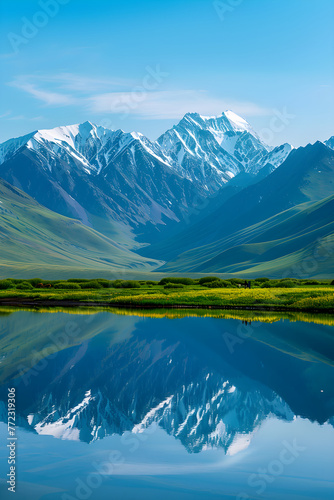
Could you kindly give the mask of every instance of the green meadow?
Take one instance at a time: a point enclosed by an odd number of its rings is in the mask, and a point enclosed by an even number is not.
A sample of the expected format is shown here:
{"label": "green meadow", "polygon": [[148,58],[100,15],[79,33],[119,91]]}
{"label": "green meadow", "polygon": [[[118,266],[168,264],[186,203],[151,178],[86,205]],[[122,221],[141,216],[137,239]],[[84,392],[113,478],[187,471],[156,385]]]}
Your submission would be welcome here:
{"label": "green meadow", "polygon": [[51,281],[38,278],[28,280],[14,279],[0,280],[0,303],[16,305],[52,305],[55,301],[70,305],[96,305],[151,308],[195,307],[214,308],[240,308],[305,311],[334,313],[334,281],[326,280],[301,280],[293,279],[271,280],[267,278],[258,278],[247,282],[251,287],[245,287],[245,280],[233,278],[225,280],[212,276],[196,279],[177,277],[166,277],[159,281],[149,280],[137,280],[75,279]]}

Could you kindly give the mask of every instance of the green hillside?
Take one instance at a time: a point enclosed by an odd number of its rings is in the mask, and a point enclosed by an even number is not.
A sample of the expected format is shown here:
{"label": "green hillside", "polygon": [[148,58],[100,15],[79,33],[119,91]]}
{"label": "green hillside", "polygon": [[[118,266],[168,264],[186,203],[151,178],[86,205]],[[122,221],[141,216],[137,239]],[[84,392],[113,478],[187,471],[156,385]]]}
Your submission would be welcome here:
{"label": "green hillside", "polygon": [[303,278],[311,276],[326,277],[334,275],[334,195],[315,203],[308,202],[292,208],[245,229],[236,232],[232,235],[211,244],[202,246],[181,254],[178,259],[163,266],[159,271],[170,272],[180,272],[181,269],[187,272],[209,273],[213,272],[226,273],[233,273],[251,276],[267,275],[271,277],[294,276]]}
{"label": "green hillside", "polygon": [[1,249],[0,268],[0,274],[2,278],[8,276],[30,277],[34,275],[39,275],[45,278],[72,277],[78,275],[112,277],[114,272],[118,277],[123,273],[146,272],[157,267],[159,262],[145,258],[122,248],[109,238],[84,225],[76,220],[62,216],[45,208],[23,192],[4,181],[0,181],[0,245]]}
{"label": "green hillside", "polygon": [[190,252],[195,248],[212,245],[215,250],[220,240],[226,241],[238,231],[246,231],[255,225],[301,204],[319,201],[333,194],[334,190],[334,152],[323,144],[319,143],[294,150],[283,164],[264,179],[238,192],[227,200],[223,195],[221,205],[206,217],[202,217],[173,237],[143,249],[140,253],[152,258],[157,258],[169,262],[178,259],[181,253]]}

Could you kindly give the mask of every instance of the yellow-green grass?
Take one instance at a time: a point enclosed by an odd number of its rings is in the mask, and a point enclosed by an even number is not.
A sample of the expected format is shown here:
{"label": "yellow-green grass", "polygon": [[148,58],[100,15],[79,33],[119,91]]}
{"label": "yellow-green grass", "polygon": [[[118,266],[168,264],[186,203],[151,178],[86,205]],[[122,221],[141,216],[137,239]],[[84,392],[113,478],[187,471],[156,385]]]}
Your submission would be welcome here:
{"label": "yellow-green grass", "polygon": [[294,288],[255,288],[251,289],[237,288],[217,288],[209,289],[199,285],[188,286],[181,289],[166,289],[162,286],[155,285],[151,287],[143,285],[140,289],[119,289],[113,288],[76,290],[46,289],[18,290],[14,289],[0,290],[0,301],[8,300],[42,302],[47,302],[51,305],[53,300],[61,301],[96,303],[125,306],[144,307],[192,307],[241,308],[248,307],[254,309],[268,308],[287,310],[334,312],[334,287],[329,285],[311,286],[302,286]]}

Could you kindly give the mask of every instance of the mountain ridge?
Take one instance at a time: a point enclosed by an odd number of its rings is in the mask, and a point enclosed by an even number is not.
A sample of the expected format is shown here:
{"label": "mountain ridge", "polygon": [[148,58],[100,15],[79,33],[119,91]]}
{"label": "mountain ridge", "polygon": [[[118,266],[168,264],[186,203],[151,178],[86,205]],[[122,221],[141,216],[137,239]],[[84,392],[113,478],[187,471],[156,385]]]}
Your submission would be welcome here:
{"label": "mountain ridge", "polygon": [[[219,240],[229,241],[228,236],[301,204],[326,198],[332,193],[333,159],[332,139],[297,149],[288,144],[272,147],[266,145],[248,122],[231,111],[227,111],[218,116],[203,116],[197,113],[188,113],[156,141],[151,141],[141,133],[110,130],[87,121],[81,124],[38,130],[0,144],[0,176],[16,188],[20,189],[51,211],[66,217],[79,220],[84,225],[117,242],[121,249],[134,251],[142,257],[167,262],[161,270],[174,270],[173,262],[184,253],[211,245],[216,248],[216,256],[226,249]],[[196,266],[179,270],[205,269],[196,256]],[[214,256],[210,250],[210,262]]]}

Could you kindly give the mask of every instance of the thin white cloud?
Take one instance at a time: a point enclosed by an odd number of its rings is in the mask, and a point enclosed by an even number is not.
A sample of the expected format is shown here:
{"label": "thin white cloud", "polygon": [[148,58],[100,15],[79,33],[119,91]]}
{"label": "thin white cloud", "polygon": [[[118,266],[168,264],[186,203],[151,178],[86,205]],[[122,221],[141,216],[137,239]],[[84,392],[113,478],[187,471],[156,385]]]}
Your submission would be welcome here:
{"label": "thin white cloud", "polygon": [[36,116],[29,119],[31,121],[40,121],[45,120],[45,117],[43,116]]}
{"label": "thin white cloud", "polygon": [[206,115],[217,115],[227,109],[231,109],[242,116],[265,116],[270,115],[272,111],[251,102],[213,97],[205,90],[145,90],[144,86],[135,87],[132,82],[115,78],[108,79],[89,77],[68,73],[62,73],[57,75],[23,75],[8,84],[27,93],[47,106],[80,106],[93,114],[98,114],[140,117],[142,119],[162,120],[167,119],[178,119],[188,112],[196,112]]}
{"label": "thin white cloud", "polygon": [[95,113],[132,115],[140,117],[144,119],[173,119],[178,118],[189,112],[197,112],[206,115],[215,115],[219,114],[227,109],[232,109],[237,113],[247,116],[265,116],[270,114],[270,110],[259,106],[253,103],[226,99],[222,99],[211,97],[206,91],[188,90],[177,90],[175,91],[162,91],[148,92],[141,95],[136,92],[118,92],[101,94],[93,96],[88,99],[90,112]]}
{"label": "thin white cloud", "polygon": [[7,119],[15,121],[18,120],[24,120],[27,118],[23,115],[17,115],[13,116]]}
{"label": "thin white cloud", "polygon": [[35,84],[23,81],[18,80],[10,83],[10,85],[26,92],[42,102],[47,105],[71,105],[76,104],[76,98],[73,96],[47,90],[43,90],[39,88]]}
{"label": "thin white cloud", "polygon": [[1,115],[0,114],[0,119],[4,118],[11,115],[11,111],[8,111],[6,112]]}
{"label": "thin white cloud", "polygon": [[134,83],[128,80],[117,78],[111,78],[107,79],[99,78],[95,78],[78,75],[70,73],[61,73],[63,74],[56,75],[52,77],[46,76],[42,77],[43,81],[48,82],[58,83],[60,87],[66,89],[85,93],[90,92],[95,92],[109,90],[115,88],[127,88],[132,85],[134,85]]}
{"label": "thin white cloud", "polygon": [[17,54],[13,51],[14,52],[6,53],[1,53],[0,56],[0,60],[9,59],[14,58]]}
{"label": "thin white cloud", "polygon": [[43,116],[27,117],[26,116],[21,114],[22,115],[18,115],[10,116],[6,119],[9,120],[14,121],[18,120],[33,121],[39,121],[39,122],[45,119]]}
{"label": "thin white cloud", "polygon": [[49,91],[56,92],[62,94],[59,90],[63,90],[79,92],[83,94],[94,94],[99,92],[112,91],[133,88],[136,82],[130,80],[118,78],[98,78],[69,73],[64,73],[66,72],[53,75],[36,73],[38,74],[27,74],[18,76],[15,80],[9,83],[9,85],[18,87],[25,91],[24,86],[30,85],[36,88],[38,86],[39,88],[47,86]]}

